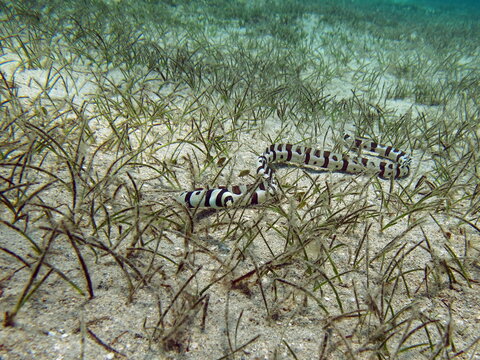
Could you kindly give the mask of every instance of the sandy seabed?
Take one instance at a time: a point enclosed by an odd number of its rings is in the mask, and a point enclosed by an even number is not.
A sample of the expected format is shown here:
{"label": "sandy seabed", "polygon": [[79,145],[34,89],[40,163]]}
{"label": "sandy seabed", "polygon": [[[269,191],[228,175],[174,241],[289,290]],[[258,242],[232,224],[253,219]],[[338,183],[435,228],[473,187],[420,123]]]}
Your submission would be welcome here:
{"label": "sandy seabed", "polygon": [[[458,178],[466,184],[444,197],[430,194],[456,182],[441,182],[435,157],[439,149],[424,150],[419,139],[403,143],[413,159],[410,177],[393,182],[377,180],[371,176],[305,170],[294,166],[277,169],[284,192],[278,201],[259,207],[190,213],[172,199],[182,190],[194,185],[251,182],[257,155],[273,140],[339,150],[338,140],[343,132],[359,133],[358,120],[335,120],[327,108],[317,114],[318,125],[282,118],[282,112],[295,113],[295,105],[288,98],[258,126],[251,126],[247,115],[236,119],[228,116],[236,105],[217,94],[205,101],[201,91],[163,79],[159,73],[140,65],[125,72],[123,65],[100,64],[71,55],[71,66],[47,61],[44,69],[26,67],[23,58],[5,47],[1,56],[3,136],[0,144],[2,197],[9,200],[15,186],[38,189],[54,178],[60,179],[37,193],[22,192],[16,203],[2,201],[0,232],[0,303],[2,314],[12,313],[25,289],[36,289],[19,310],[11,325],[0,330],[0,359],[174,359],[273,359],[480,358],[477,342],[480,331],[480,290],[478,213],[468,213],[466,208],[478,200],[469,185],[479,181],[478,169],[469,179]],[[301,25],[310,39],[304,51],[315,51],[340,69],[323,85],[322,93],[347,107],[361,98],[378,61],[364,54],[348,59],[343,65],[324,52],[325,42],[333,36],[375,48],[384,55],[397,56],[394,48],[413,46],[422,35],[414,31],[398,41],[377,39],[367,32],[356,34],[350,26],[323,24],[321,15],[304,15]],[[420,103],[410,96],[388,98],[383,91],[399,80],[386,71],[375,80],[378,102],[359,104],[355,111],[362,114],[369,103],[373,119],[384,116],[404,122],[404,127],[416,128],[425,117],[436,119],[451,115],[450,104]],[[212,161],[201,151],[203,139],[190,133],[208,126],[210,115],[223,121],[213,123],[214,139],[227,139],[229,154],[221,149]],[[247,30],[240,26],[207,31],[216,46],[227,39],[247,37]],[[156,102],[164,104],[162,116],[153,115],[151,122],[138,123],[130,116],[141,107],[153,109]],[[479,58],[466,55],[457,61],[466,63],[465,72],[480,70]],[[401,201],[409,190],[412,194],[410,212],[403,217]],[[379,126],[373,125],[380,139],[396,139],[392,134],[382,134]],[[428,63],[429,52],[415,48],[419,58]],[[301,72],[298,79],[309,79],[315,68]],[[31,144],[31,158],[17,155]],[[69,189],[76,182],[75,207]],[[480,159],[474,153],[463,169]],[[388,203],[385,199],[389,193],[399,195]],[[72,163],[81,170],[72,177]],[[33,165],[49,171],[35,173]],[[472,113],[472,121],[478,121],[478,110]],[[121,112],[114,104],[124,104],[125,112]],[[473,126],[472,140],[480,137]],[[29,283],[39,263],[38,275]],[[461,220],[467,212],[471,223]],[[28,237],[41,247],[35,249]],[[139,118],[153,114],[146,111]]]}

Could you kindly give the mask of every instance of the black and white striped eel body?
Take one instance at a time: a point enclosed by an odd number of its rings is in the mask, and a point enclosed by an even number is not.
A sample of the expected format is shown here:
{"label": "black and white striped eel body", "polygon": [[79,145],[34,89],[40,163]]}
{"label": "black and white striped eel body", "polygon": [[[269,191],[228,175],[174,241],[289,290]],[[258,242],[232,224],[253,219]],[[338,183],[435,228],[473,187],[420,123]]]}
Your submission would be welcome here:
{"label": "black and white striped eel body", "polygon": [[371,158],[361,157],[352,158],[345,155],[323,150],[317,150],[307,147],[285,144],[275,144],[268,147],[263,154],[258,157],[257,164],[257,174],[258,180],[256,184],[246,185],[238,185],[227,187],[220,187],[209,189],[197,189],[193,191],[183,191],[176,200],[190,208],[200,207],[221,208],[233,205],[255,205],[263,202],[278,192],[278,186],[273,176],[275,171],[270,165],[277,163],[289,163],[312,166],[327,170],[343,172],[352,174],[363,173],[375,173],[380,177],[386,179],[392,178],[396,179],[406,177],[409,173],[410,157],[404,152],[391,146],[386,146],[364,138],[354,138],[347,134],[343,136],[346,146],[350,149],[363,149],[374,153],[378,156],[389,161],[384,161],[375,157]]}

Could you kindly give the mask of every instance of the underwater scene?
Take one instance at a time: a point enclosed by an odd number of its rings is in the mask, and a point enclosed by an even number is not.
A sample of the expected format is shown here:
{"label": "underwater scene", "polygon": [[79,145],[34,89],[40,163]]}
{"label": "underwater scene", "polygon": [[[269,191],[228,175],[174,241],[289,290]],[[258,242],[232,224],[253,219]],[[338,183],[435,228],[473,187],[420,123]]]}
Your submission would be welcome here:
{"label": "underwater scene", "polygon": [[0,340],[0,359],[479,359],[480,355],[480,7],[479,1],[415,0],[0,0]]}

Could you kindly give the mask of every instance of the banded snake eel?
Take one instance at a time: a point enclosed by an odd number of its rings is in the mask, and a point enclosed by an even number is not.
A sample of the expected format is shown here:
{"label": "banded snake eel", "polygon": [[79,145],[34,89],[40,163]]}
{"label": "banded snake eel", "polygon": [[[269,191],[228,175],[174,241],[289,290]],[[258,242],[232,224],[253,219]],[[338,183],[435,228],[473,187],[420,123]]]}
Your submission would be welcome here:
{"label": "banded snake eel", "polygon": [[[355,137],[345,134],[343,139],[349,150],[365,150],[374,153],[377,157],[353,157],[324,150],[317,150],[307,147],[288,144],[272,144],[257,158],[257,176],[258,180],[255,184],[247,185],[235,185],[227,187],[220,187],[209,189],[198,189],[191,191],[184,191],[177,197],[177,201],[189,208],[201,207],[222,208],[234,205],[242,205],[246,206],[260,204],[278,193],[279,187],[274,177],[275,170],[270,166],[275,163],[289,163],[312,166],[326,170],[342,172],[352,174],[358,174],[368,172],[377,174],[380,178],[387,179],[393,178],[398,179],[408,176],[411,159],[405,152],[390,146],[380,144],[365,138]],[[383,158],[389,162],[378,159]]]}

